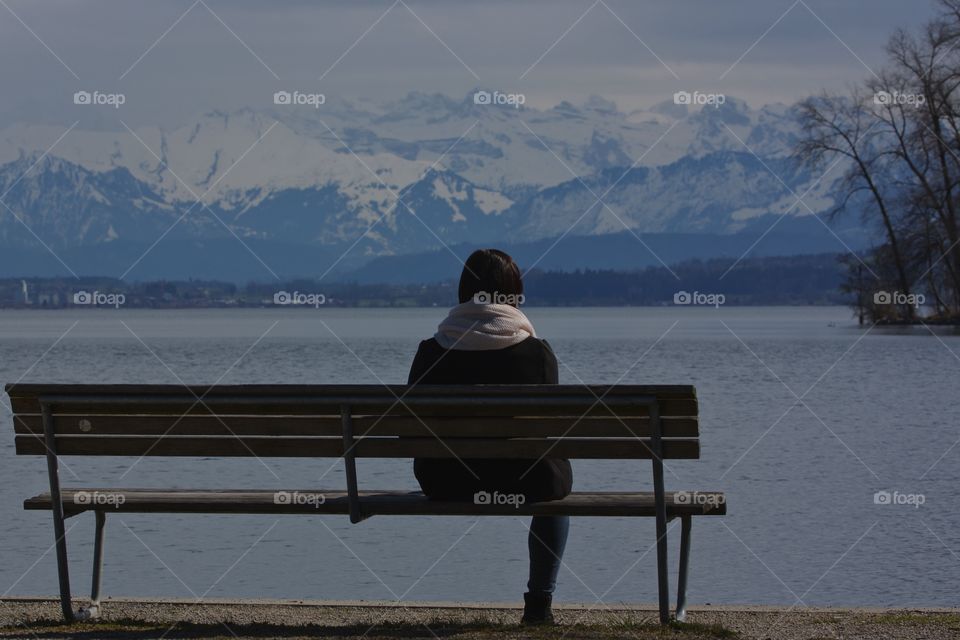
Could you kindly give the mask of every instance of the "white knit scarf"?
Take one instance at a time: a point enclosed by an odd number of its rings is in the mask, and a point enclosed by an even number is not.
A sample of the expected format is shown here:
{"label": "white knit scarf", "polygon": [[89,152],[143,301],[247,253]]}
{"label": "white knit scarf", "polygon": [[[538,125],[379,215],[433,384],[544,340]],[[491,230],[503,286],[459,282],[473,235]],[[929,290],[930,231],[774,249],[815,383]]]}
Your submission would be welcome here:
{"label": "white knit scarf", "polygon": [[536,336],[533,326],[524,313],[514,306],[503,304],[484,304],[471,301],[457,305],[450,310],[447,317],[441,322],[434,337],[438,344],[445,349],[452,349],[470,351],[493,350],[501,349],[518,344],[529,337]]}

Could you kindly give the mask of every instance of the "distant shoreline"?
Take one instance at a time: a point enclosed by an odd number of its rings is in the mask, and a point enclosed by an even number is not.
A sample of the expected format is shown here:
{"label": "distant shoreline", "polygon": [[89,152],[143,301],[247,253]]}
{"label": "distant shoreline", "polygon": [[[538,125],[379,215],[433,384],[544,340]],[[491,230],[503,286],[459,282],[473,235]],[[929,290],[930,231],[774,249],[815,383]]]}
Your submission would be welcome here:
{"label": "distant shoreline", "polygon": [[[853,298],[841,291],[843,272],[834,255],[745,259],[731,271],[730,260],[692,261],[668,267],[653,267],[631,271],[592,269],[565,271],[532,271],[524,275],[524,304],[531,306],[566,307],[669,306],[675,304],[687,306],[828,306],[849,304]],[[112,277],[0,278],[0,308],[27,307],[70,308],[76,306],[121,306],[143,308],[223,308],[289,306],[373,307],[377,308],[450,306],[457,301],[457,281],[449,278],[418,282],[407,272],[397,272],[392,282],[336,282],[310,278],[286,278],[263,282],[234,282],[196,279],[132,282]]]}

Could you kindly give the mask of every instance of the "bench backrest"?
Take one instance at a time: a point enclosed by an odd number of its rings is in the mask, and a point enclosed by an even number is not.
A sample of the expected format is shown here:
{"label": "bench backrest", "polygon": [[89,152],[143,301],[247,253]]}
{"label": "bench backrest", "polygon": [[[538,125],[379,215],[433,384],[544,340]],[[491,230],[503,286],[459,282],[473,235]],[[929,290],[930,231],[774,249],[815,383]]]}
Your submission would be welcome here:
{"label": "bench backrest", "polygon": [[694,386],[580,385],[239,385],[235,386],[15,384],[6,387],[14,414],[16,453],[30,455],[159,456],[356,457],[393,458],[421,457],[650,459],[659,448],[662,460],[699,458],[698,405]]}

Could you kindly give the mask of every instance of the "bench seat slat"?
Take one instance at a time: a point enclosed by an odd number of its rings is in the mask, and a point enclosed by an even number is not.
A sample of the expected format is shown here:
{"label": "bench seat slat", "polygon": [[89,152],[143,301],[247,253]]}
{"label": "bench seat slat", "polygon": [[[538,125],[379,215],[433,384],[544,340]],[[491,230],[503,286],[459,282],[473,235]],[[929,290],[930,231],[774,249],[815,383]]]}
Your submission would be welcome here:
{"label": "bench seat slat", "polygon": [[[53,399],[49,403],[56,414],[131,414],[170,416],[193,415],[280,415],[332,416],[339,415],[341,404],[310,397],[295,399],[249,396],[241,398],[203,398],[201,402],[190,396],[161,401],[155,396],[105,396],[94,401],[61,400]],[[468,414],[479,416],[500,416],[529,415],[535,411],[541,415],[633,416],[644,417],[650,414],[645,406],[631,404],[624,399],[604,398],[602,402],[591,396],[543,399],[536,398],[526,402],[496,398],[483,399],[491,404],[449,399],[442,404],[425,404],[401,395],[402,402],[391,396],[380,395],[376,400],[366,400],[364,404],[351,404],[356,414],[389,414],[398,416]],[[660,416],[694,417],[699,414],[696,399],[676,399],[666,398],[659,401]],[[15,413],[39,415],[40,408],[38,399],[13,396],[10,404]]]}
{"label": "bench seat slat", "polygon": [[[270,490],[189,490],[87,488],[62,490],[65,512],[72,514],[93,510],[134,513],[309,514],[349,514],[347,493],[341,490],[293,489],[285,491],[289,499],[277,498],[278,492]],[[371,490],[359,492],[364,513],[371,515],[478,515],[478,512],[501,515],[649,516],[654,516],[654,496],[652,492],[576,492],[561,500],[519,505],[504,504],[476,505],[470,502],[437,501],[428,499],[420,492]],[[683,492],[666,492],[667,516],[694,515],[722,515],[726,513],[724,494],[720,492],[697,492],[698,501],[676,499]],[[25,500],[24,508],[30,510],[48,510],[52,508],[50,495],[46,493]],[[300,500],[294,497],[295,492],[305,496],[323,495],[324,500]],[[78,502],[77,493],[85,494]]]}
{"label": "bench seat slat", "polygon": [[[650,440],[645,438],[583,438],[543,439],[455,438],[411,437],[407,438],[366,438],[358,440],[353,449],[357,458],[407,458],[416,457],[505,458],[536,459],[540,457],[586,459],[651,459]],[[343,453],[343,438],[327,437],[228,436],[224,437],[176,436],[157,437],[94,436],[56,436],[57,453],[61,455],[232,457],[341,457]],[[699,457],[699,440],[695,438],[663,439],[663,459],[695,459]],[[17,435],[15,439],[17,454],[44,455],[47,451],[42,437],[35,435]]]}
{"label": "bench seat slat", "polygon": [[410,398],[418,395],[457,396],[467,392],[478,395],[511,395],[524,397],[534,394],[546,397],[564,397],[572,392],[579,393],[586,391],[610,397],[648,395],[655,395],[662,398],[697,398],[694,385],[444,385],[418,385],[411,391],[407,385],[306,385],[299,384],[197,385],[110,384],[57,384],[9,383],[4,388],[10,397],[36,397],[49,394],[72,394],[95,395],[118,393],[122,395],[183,395],[185,390],[201,396],[266,395],[290,397],[331,395],[374,396],[393,393],[400,395],[409,392]]}
{"label": "bench seat slat", "polygon": [[[498,418],[451,416],[396,417],[361,416],[353,419],[354,432],[358,435],[383,436],[544,437],[649,436],[651,431],[649,418],[609,418],[573,416]],[[96,415],[85,413],[78,415],[53,415],[54,432],[63,435],[210,435],[341,436],[342,422],[340,416],[192,416]],[[661,423],[664,437],[696,437],[699,431],[697,418],[664,418]],[[43,435],[42,417],[38,415],[19,415],[14,418],[15,433]]]}

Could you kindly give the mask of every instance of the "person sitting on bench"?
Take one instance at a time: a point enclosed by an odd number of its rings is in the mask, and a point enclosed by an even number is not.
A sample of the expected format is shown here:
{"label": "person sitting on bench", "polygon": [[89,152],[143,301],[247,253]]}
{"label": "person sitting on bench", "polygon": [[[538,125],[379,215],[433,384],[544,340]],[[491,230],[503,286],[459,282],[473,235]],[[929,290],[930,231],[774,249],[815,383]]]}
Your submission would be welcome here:
{"label": "person sitting on bench", "polygon": [[[530,321],[518,308],[523,299],[523,285],[519,267],[507,253],[493,249],[476,250],[466,262],[459,281],[458,304],[440,324],[434,337],[421,342],[409,374],[408,384],[558,384],[558,361],[548,343],[538,338]],[[573,469],[567,459],[518,460],[450,459],[418,459],[413,462],[415,475],[424,493],[432,499],[482,501],[497,494],[519,496],[526,502],[562,499],[571,493]],[[551,603],[569,530],[569,516],[534,516],[529,529],[528,542],[530,566],[523,618],[524,624],[549,624],[553,622]]]}

